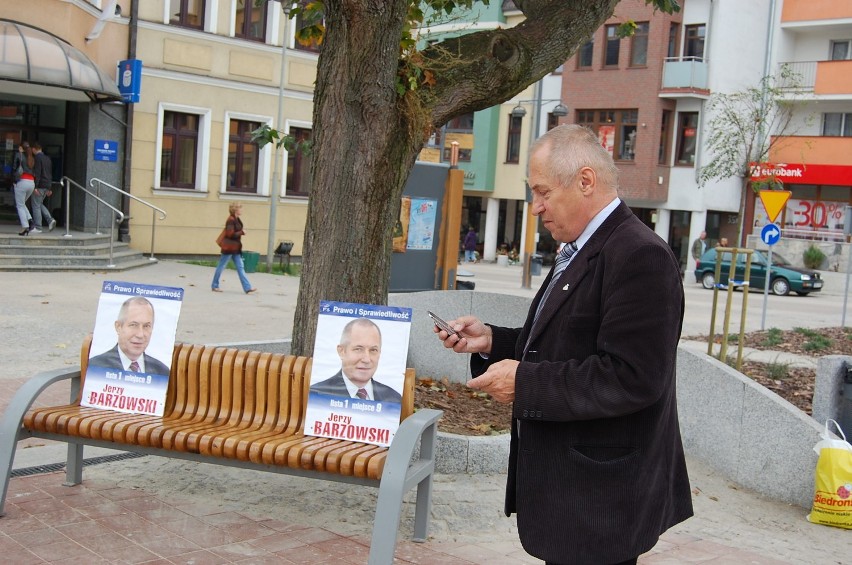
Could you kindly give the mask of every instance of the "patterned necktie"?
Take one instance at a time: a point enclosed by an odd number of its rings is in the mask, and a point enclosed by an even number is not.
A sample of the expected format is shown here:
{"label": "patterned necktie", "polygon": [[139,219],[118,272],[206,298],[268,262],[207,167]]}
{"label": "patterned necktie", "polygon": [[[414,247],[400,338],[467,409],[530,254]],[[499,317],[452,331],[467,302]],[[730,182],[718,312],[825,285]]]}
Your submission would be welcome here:
{"label": "patterned necktie", "polygon": [[137,361],[132,361],[130,365],[130,370],[134,372],[139,372],[140,367]]}
{"label": "patterned necktie", "polygon": [[552,277],[548,286],[543,295],[541,300],[538,304],[533,324],[534,325],[541,311],[558,279],[562,273],[567,267],[569,261],[578,248],[575,242],[571,242],[564,245],[562,249],[556,257],[555,265]]}
{"label": "patterned necktie", "polygon": [[357,392],[356,393],[357,397],[361,399],[368,399],[368,395],[366,390],[363,388],[359,388]]}

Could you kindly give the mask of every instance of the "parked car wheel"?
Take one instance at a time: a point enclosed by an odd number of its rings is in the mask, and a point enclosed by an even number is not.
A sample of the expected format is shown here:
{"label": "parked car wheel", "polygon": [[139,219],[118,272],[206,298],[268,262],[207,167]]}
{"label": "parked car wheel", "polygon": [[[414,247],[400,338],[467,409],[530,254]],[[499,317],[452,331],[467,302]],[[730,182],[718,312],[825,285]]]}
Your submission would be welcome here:
{"label": "parked car wheel", "polygon": [[702,277],[702,285],[704,288],[709,290],[714,288],[715,284],[715,277],[713,273],[705,273]]}
{"label": "parked car wheel", "polygon": [[785,296],[789,294],[790,288],[789,282],[785,279],[780,277],[775,279],[772,283],[771,287],[774,294],[780,296]]}

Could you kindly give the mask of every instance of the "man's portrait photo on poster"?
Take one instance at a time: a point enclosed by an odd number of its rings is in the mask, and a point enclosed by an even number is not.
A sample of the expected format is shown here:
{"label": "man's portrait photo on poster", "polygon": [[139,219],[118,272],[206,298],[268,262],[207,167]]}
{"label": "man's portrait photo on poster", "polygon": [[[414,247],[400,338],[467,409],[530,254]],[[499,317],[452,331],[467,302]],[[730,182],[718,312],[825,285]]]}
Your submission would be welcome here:
{"label": "man's portrait photo on poster", "polygon": [[411,309],[404,308],[323,301],[320,306],[312,365],[311,378],[305,429],[306,434],[357,440],[385,445],[398,428],[404,386],[411,315]]}
{"label": "man's portrait photo on poster", "polygon": [[135,413],[162,414],[169,377],[178,320],[184,289],[113,281],[104,281],[100,297],[84,384],[82,405]]}

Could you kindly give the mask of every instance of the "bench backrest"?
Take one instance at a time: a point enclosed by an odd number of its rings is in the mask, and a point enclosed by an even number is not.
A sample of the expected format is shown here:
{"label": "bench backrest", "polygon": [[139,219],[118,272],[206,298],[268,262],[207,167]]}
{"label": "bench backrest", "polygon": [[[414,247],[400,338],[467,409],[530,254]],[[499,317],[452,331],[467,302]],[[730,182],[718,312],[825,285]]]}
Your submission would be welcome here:
{"label": "bench backrest", "polygon": [[[312,358],[221,347],[176,343],[174,348],[163,418],[198,417],[211,416],[237,425],[249,423],[276,423],[280,426],[285,423],[288,431],[297,432],[303,427],[311,376]],[[405,374],[402,396],[401,421],[414,412],[415,371],[408,367]],[[89,335],[83,342],[81,349],[81,371],[84,381],[93,336]],[[82,395],[83,385],[81,381],[80,390]]]}

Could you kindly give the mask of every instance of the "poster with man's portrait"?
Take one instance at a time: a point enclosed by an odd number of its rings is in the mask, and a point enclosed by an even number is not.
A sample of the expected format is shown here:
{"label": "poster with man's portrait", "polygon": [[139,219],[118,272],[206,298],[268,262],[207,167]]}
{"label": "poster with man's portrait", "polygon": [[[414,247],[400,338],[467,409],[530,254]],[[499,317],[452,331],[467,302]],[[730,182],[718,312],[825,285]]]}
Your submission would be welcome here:
{"label": "poster with man's portrait", "polygon": [[412,312],[409,308],[326,301],[321,301],[312,361],[311,379],[304,431],[305,435],[351,440],[388,447],[399,426]]}
{"label": "poster with man's portrait", "polygon": [[178,321],[184,289],[116,281],[104,281],[102,288],[85,378],[81,405],[85,406],[131,413],[163,415]]}

